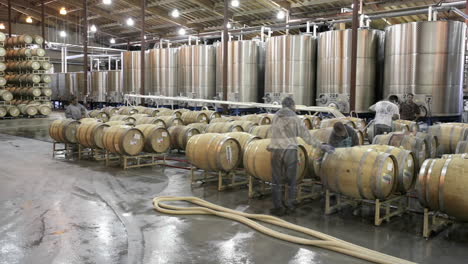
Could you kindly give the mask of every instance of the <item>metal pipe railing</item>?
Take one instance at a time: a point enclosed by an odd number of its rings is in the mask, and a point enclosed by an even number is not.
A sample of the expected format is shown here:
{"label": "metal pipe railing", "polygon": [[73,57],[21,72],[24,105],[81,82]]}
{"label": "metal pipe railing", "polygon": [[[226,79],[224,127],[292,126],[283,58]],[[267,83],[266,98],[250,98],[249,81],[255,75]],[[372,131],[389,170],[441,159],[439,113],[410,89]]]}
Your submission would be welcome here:
{"label": "metal pipe railing", "polygon": [[[219,105],[238,106],[254,108],[275,109],[280,109],[283,107],[281,105],[273,104],[269,104],[250,102],[246,102],[224,101],[220,100],[198,99],[191,98],[185,97],[172,97],[153,95],[124,94],[126,104],[131,104],[131,102],[138,101],[135,99],[148,99],[158,101],[165,101],[182,102],[189,103],[208,104]],[[329,107],[307,106],[303,106],[297,105],[295,109],[299,111],[312,112],[318,112],[333,114],[336,118],[345,117],[341,112],[334,108]]]}

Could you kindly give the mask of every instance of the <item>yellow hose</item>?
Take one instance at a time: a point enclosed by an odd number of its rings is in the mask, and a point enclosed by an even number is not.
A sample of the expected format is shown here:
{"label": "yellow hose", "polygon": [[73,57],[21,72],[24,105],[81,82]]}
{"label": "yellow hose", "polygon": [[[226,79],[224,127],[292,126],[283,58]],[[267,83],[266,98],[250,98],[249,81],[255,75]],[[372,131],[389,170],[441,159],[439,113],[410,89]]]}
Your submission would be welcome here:
{"label": "yellow hose", "polygon": [[[154,208],[158,211],[163,213],[177,215],[214,215],[240,222],[258,231],[270,236],[286,241],[298,244],[320,247],[375,263],[390,264],[408,264],[413,262],[408,261],[365,248],[307,228],[290,223],[279,218],[268,215],[258,214],[250,214],[233,210],[210,203],[202,199],[195,197],[185,197],[163,196],[152,199]],[[264,226],[253,220],[260,221],[292,230],[303,233],[319,239],[308,239],[290,235],[279,232]],[[161,203],[165,201],[186,201],[202,207],[182,207]]]}

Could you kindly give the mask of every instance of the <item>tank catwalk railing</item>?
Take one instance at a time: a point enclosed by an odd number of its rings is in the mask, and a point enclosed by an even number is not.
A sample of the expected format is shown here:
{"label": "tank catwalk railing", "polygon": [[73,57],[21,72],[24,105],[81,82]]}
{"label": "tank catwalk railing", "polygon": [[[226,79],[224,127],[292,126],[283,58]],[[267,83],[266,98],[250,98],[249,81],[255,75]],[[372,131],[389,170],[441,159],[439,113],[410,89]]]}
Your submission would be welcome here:
{"label": "tank catwalk railing", "polygon": [[[167,101],[176,102],[199,103],[203,104],[222,105],[234,106],[233,109],[237,106],[248,107],[253,108],[276,109],[282,108],[282,105],[272,104],[267,104],[251,102],[245,102],[225,101],[217,100],[199,99],[195,99],[184,97],[171,97],[150,95],[125,94],[125,105],[133,105],[139,99],[147,99],[152,100],[156,103],[159,101],[163,102]],[[295,109],[299,111],[312,112],[316,112],[327,113],[331,114],[337,118],[344,117],[342,113],[336,109],[328,107],[307,106],[303,106],[297,105]]]}

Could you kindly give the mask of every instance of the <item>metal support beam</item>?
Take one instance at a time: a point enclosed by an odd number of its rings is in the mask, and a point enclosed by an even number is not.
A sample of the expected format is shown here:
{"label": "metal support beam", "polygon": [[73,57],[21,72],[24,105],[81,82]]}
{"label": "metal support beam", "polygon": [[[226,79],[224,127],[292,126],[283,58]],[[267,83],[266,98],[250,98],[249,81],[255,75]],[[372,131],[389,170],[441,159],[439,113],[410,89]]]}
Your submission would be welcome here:
{"label": "metal support beam", "polygon": [[82,31],[83,37],[83,44],[84,60],[83,64],[84,78],[84,84],[85,90],[83,96],[86,100],[85,94],[86,96],[88,92],[88,19],[87,21],[88,13],[88,5],[87,0],[83,0],[83,27]]}
{"label": "metal support beam", "polygon": [[11,20],[12,22],[11,11],[12,9],[11,4],[11,0],[8,0],[8,32],[10,39],[12,36],[12,27]]}
{"label": "metal support beam", "polygon": [[[222,100],[227,101],[228,91],[227,87],[228,85],[228,41],[229,38],[228,33],[228,29],[227,25],[229,21],[229,11],[228,7],[229,1],[224,1],[224,17],[223,44],[223,96]],[[225,104],[225,109],[227,112],[227,107]]]}
{"label": "metal support beam", "polygon": [[68,50],[66,46],[63,46],[61,49],[61,66],[62,73],[67,73],[68,71],[67,67],[68,65]]}
{"label": "metal support beam", "polygon": [[359,8],[359,0],[353,0],[353,6],[352,29],[352,35],[351,66],[350,89],[350,112],[355,111],[356,91],[356,85],[357,65],[357,54],[358,34],[358,30],[359,20],[358,16]]}
{"label": "metal support beam", "polygon": [[[141,51],[141,94],[145,94],[145,51],[146,47],[145,34],[145,18],[146,4],[146,0],[141,0]],[[142,102],[144,105],[144,100]]]}
{"label": "metal support beam", "polygon": [[41,4],[41,34],[44,41],[42,45],[42,46],[44,49],[46,44],[45,39],[46,39],[45,36],[45,0],[43,0]]}

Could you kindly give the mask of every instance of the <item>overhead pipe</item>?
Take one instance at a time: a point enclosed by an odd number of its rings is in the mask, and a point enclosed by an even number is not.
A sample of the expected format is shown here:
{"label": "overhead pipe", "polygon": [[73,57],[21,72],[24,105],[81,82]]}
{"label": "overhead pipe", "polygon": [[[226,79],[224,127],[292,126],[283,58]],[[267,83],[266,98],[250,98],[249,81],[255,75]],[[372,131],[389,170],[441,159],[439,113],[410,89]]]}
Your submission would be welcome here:
{"label": "overhead pipe", "polygon": [[353,0],[353,8],[352,31],[351,55],[350,86],[350,112],[356,111],[355,110],[356,92],[357,58],[358,32],[359,22],[359,4],[360,4],[358,0]]}
{"label": "overhead pipe", "polygon": [[[227,102],[228,88],[228,65],[229,61],[228,60],[229,56],[228,51],[228,38],[229,40],[228,28],[227,26],[229,22],[229,12],[228,1],[224,1],[224,22],[223,27],[224,25],[223,36],[223,65],[222,71],[223,69],[223,92],[222,99]],[[228,109],[226,105],[224,105],[224,110],[226,113]]]}
{"label": "overhead pipe", "polygon": [[11,20],[12,22],[11,11],[12,9],[11,4],[11,0],[8,0],[8,32],[10,39],[12,36],[12,27]]}
{"label": "overhead pipe", "polygon": [[[140,53],[141,59],[140,57],[141,66],[140,64],[141,69],[140,74],[141,72],[141,78],[140,83],[141,89],[140,87],[141,94],[145,94],[145,71],[146,73],[145,66],[145,51],[146,47],[145,38],[145,18],[146,0],[141,0],[141,20],[142,18],[141,25],[141,49]],[[142,102],[144,105],[144,100]]]}
{"label": "overhead pipe", "polygon": [[42,48],[45,48],[46,43],[45,32],[45,0],[43,0],[41,4],[41,34],[44,41],[43,40]]}
{"label": "overhead pipe", "polygon": [[[458,15],[459,16],[465,19],[465,21],[468,21],[468,10],[467,8],[466,11],[467,13],[465,13],[459,9],[455,7],[453,7],[449,10],[451,11]],[[468,3],[468,0],[467,1]]]}
{"label": "overhead pipe", "polygon": [[88,5],[87,0],[83,0],[83,44],[84,60],[83,64],[84,78],[84,86],[85,90],[83,96],[85,103],[86,101],[86,96],[88,93],[88,23],[87,19],[88,15]]}

